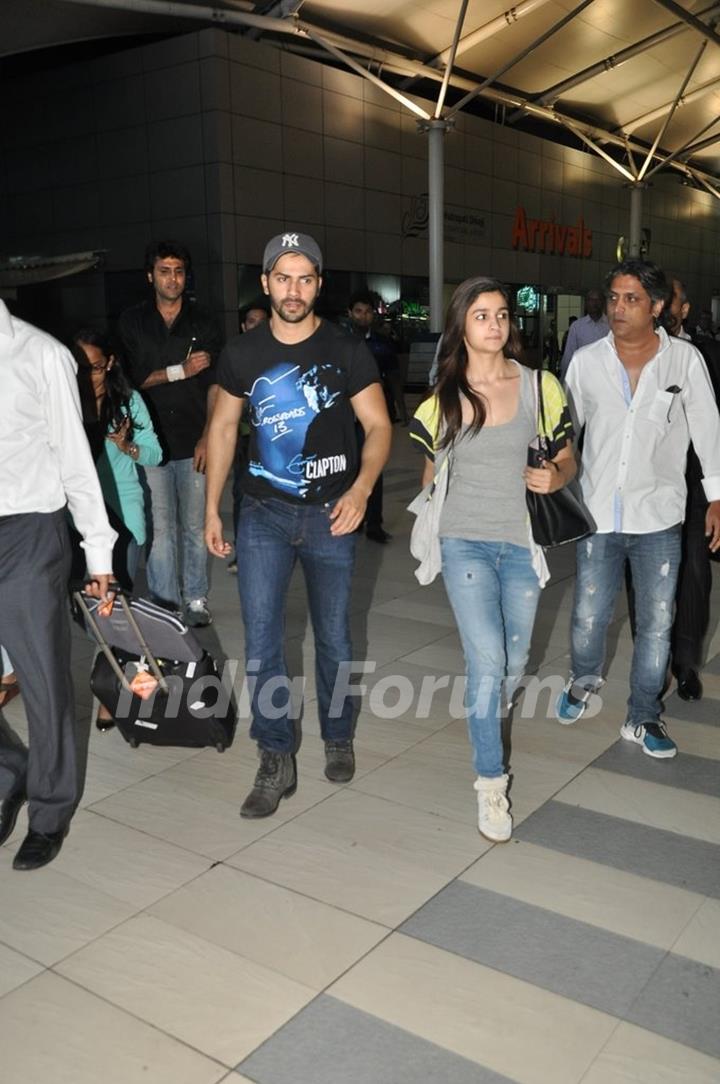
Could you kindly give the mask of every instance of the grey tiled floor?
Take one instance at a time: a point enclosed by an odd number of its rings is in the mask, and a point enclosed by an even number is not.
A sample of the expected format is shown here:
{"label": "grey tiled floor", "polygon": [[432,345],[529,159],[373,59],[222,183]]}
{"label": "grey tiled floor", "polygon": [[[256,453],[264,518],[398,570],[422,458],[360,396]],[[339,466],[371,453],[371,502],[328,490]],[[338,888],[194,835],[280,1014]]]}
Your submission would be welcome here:
{"label": "grey tiled floor", "polygon": [[[244,822],[237,811],[256,769],[245,717],[231,750],[130,749],[115,732],[101,736],[91,727],[86,795],[58,861],[34,875],[14,874],[10,863],[26,820],[0,853],[0,1079],[3,1084],[217,1084],[416,1084],[716,1084],[720,1079],[720,726],[720,638],[715,631],[720,591],[715,592],[705,700],[693,706],[668,697],[668,724],[682,751],[676,762],[652,762],[639,747],[620,743],[631,645],[622,605],[612,626],[609,675],[596,716],[568,729],[551,719],[552,686],[567,672],[567,624],[572,600],[572,553],[553,555],[553,579],[541,598],[531,661],[549,687],[516,711],[512,729],[514,839],[495,848],[478,836],[465,722],[456,717],[463,655],[441,582],[420,589],[406,548],[410,520],[403,509],[415,491],[419,464],[398,430],[386,481],[385,518],[394,540],[384,548],[360,538],[352,609],[357,655],[371,661],[357,734],[358,773],[350,786],[334,787],[325,780],[315,707],[312,643],[301,579],[293,579],[288,606],[288,655],[294,672],[305,676],[306,701],[297,793],[267,821]],[[243,633],[234,583],[218,562],[212,572],[213,627],[202,634],[207,647],[232,661],[242,657]],[[81,727],[90,727],[92,704],[86,681],[92,648],[77,634],[73,649]],[[14,701],[6,717],[23,731],[22,700]]]}

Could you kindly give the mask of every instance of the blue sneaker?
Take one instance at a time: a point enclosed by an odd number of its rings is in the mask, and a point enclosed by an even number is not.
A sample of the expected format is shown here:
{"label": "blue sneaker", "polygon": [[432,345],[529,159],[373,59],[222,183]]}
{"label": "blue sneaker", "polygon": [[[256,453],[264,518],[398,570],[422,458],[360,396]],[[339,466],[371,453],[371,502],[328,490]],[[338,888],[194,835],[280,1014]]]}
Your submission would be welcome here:
{"label": "blue sneaker", "polygon": [[586,701],[579,701],[574,698],[571,701],[570,694],[570,684],[563,689],[558,699],[555,707],[557,721],[564,725],[571,725],[581,718],[586,709]]}
{"label": "blue sneaker", "polygon": [[673,758],[678,754],[677,746],[667,733],[665,725],[661,720],[644,724],[634,724],[627,722],[623,725],[620,732],[623,739],[642,745],[644,753],[654,758],[661,759],[668,759]]}

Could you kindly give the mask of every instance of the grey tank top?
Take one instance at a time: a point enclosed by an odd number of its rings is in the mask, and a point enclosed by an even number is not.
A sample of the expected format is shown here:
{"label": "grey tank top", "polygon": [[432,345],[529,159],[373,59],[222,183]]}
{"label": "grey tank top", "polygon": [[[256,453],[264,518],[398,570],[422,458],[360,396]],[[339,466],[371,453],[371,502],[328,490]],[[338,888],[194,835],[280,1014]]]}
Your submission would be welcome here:
{"label": "grey tank top", "polygon": [[473,540],[506,542],[529,548],[526,502],[526,489],[522,474],[527,462],[527,447],[536,434],[533,373],[520,365],[521,381],[518,407],[514,418],[505,424],[484,428],[472,436],[465,425],[455,443],[452,470],[448,492],[440,520],[439,536]]}

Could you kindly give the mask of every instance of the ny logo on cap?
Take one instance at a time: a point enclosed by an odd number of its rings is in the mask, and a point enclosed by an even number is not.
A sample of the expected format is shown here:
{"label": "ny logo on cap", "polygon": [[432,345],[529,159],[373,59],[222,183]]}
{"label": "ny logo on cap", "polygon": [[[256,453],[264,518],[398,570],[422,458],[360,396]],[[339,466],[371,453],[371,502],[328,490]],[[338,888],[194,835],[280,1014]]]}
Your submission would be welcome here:
{"label": "ny logo on cap", "polygon": [[285,233],[282,237],[281,243],[283,248],[288,247],[299,247],[299,235],[296,233]]}

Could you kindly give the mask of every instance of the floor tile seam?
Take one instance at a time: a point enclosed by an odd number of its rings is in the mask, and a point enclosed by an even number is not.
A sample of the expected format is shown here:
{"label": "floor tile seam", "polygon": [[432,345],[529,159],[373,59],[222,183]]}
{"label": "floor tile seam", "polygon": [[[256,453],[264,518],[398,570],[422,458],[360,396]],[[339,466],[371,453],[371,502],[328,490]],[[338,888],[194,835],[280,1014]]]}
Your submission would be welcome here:
{"label": "floor tile seam", "polygon": [[[314,988],[307,983],[287,974],[270,965],[256,960],[233,948],[212,940],[203,934],[177,924],[172,919],[149,913],[147,907],[141,914],[145,917],[170,928],[175,932],[196,939],[211,948],[228,954],[247,964],[257,967],[266,972],[315,994]],[[85,945],[73,951],[69,956],[50,965],[47,969],[53,971],[71,958],[79,954],[96,941],[101,940],[104,934]],[[128,917],[114,926],[112,930],[105,931],[109,934],[141,916],[137,914]],[[59,969],[56,974],[66,977]],[[388,930],[388,934],[395,931]],[[382,940],[386,939],[385,935]]]}
{"label": "floor tile seam", "polygon": [[279,1031],[290,1024],[318,1000],[325,995],[325,990],[317,992],[313,998],[291,1015],[270,1034],[258,1044],[258,1046],[249,1051],[244,1055],[242,1060],[233,1067],[233,1071],[246,1075],[242,1068],[243,1062],[257,1053],[274,1040]]}
{"label": "floor tile seam", "polygon": [[238,873],[297,896],[309,902],[318,904],[347,916],[378,927],[390,933],[396,932],[399,926],[389,926],[385,923],[358,912],[353,911],[336,903],[330,903],[326,900],[312,895],[308,892],[271,879],[270,877],[238,867],[230,865],[226,859],[216,864],[238,875]]}
{"label": "floor tile seam", "polygon": [[[706,904],[712,901],[710,897],[701,895],[699,902],[692,915],[677,936],[668,950],[670,955],[690,960],[696,963],[704,963],[708,966],[716,966],[707,963],[706,961],[700,961],[693,957],[688,957],[681,953],[673,951],[675,946],[685,934],[697,917],[699,912]],[[719,900],[713,900],[712,902],[720,904]],[[720,972],[720,968],[714,968]]]}
{"label": "floor tile seam", "polygon": [[[710,793],[704,790],[691,789],[678,783],[665,779],[659,774],[656,779],[626,771],[621,771],[611,766],[597,765],[597,761],[610,749],[624,740],[620,739],[610,744],[607,749],[586,766],[592,770],[617,779],[624,779],[637,783],[647,783],[653,786],[657,786],[689,796],[695,796],[714,800],[720,803],[720,793]],[[716,765],[720,772],[720,764],[715,760],[694,754],[686,754],[704,762],[708,767]],[[646,757],[638,748],[637,753],[643,757],[643,761],[651,759]],[[659,771],[662,772],[662,766],[658,765]],[[716,845],[720,846],[720,838]]]}
{"label": "floor tile seam", "polygon": [[208,868],[212,868],[216,864],[225,862],[248,847],[285,826],[329,799],[335,796],[333,792],[290,817],[279,823],[266,834],[250,841],[231,853],[220,858],[211,856],[187,846],[178,843],[162,835],[156,834],[129,824],[119,819],[117,814],[110,814],[90,806],[84,808],[82,812],[89,812],[126,829],[137,833],[147,838],[179,850],[192,857],[202,859],[208,863]]}
{"label": "floor tile seam", "polygon": [[[669,950],[658,963],[627,1009],[627,1017],[625,1022],[635,1027],[640,1027],[651,1034],[659,1034],[668,1040],[672,1037],[661,1031],[656,1032],[646,1026],[635,1024],[631,1015],[635,1008],[641,1000],[656,977],[658,972],[667,962],[671,958],[678,961],[685,961],[696,967],[710,968],[720,976],[720,969],[716,968],[711,964],[675,953]],[[702,1048],[691,1046],[690,1049],[697,1050],[711,1057],[716,1057]],[[680,1045],[688,1046],[688,1042],[684,1042]],[[715,1058],[720,1063],[720,1059]]]}
{"label": "floor tile seam", "polygon": [[40,978],[52,970],[49,966],[43,966],[41,971],[38,972],[19,982],[0,996],[0,1008],[1,1010],[3,1000],[10,997],[33,981]]}
{"label": "floor tile seam", "polygon": [[459,816],[453,816],[443,813],[437,813],[430,810],[420,809],[415,805],[410,804],[406,801],[388,798],[383,795],[379,795],[367,790],[363,790],[361,784],[383,766],[377,768],[349,784],[348,789],[363,795],[401,808],[421,815],[434,817],[454,825],[460,824],[467,825],[467,818]]}
{"label": "floor tile seam", "polygon": [[[140,778],[130,785],[131,786],[160,774],[165,771],[182,763],[190,762],[203,752],[201,748],[191,756],[183,757],[172,764],[167,764],[156,770],[151,770]],[[96,757],[109,765],[118,765],[117,759],[97,751],[93,748],[88,751],[94,757]],[[131,759],[135,751],[131,748],[127,742],[124,742],[126,749],[130,751]]]}
{"label": "floor tile seam", "polygon": [[8,942],[3,938],[0,938],[0,947],[3,947],[20,956],[29,962],[37,965],[46,970],[50,966],[44,961],[32,956],[24,950],[16,947]]}
{"label": "floor tile seam", "polygon": [[[82,798],[78,809],[86,811],[92,809],[94,805],[98,804],[107,798],[114,797],[127,791],[140,784],[145,783],[153,779],[160,778],[164,772],[177,766],[177,764],[195,759],[190,757],[171,765],[167,765],[158,771],[152,772],[137,779],[130,783],[121,785],[110,793],[87,804],[82,804]],[[112,763],[109,759],[105,758],[107,763]]]}
{"label": "floor tile seam", "polygon": [[227,864],[233,858],[255,844],[269,838],[307,813],[335,797],[345,789],[350,789],[350,784],[340,784],[323,797],[312,803],[308,806],[299,810],[291,816],[277,823],[261,836],[248,841],[236,850],[220,859],[213,859],[211,864]]}
{"label": "floor tile seam", "polygon": [[[458,950],[426,940],[410,932],[403,930],[396,930],[398,934],[453,956],[468,963],[495,973],[511,980],[519,982],[535,990],[559,999],[570,1004],[582,1007],[616,1021],[618,1025],[623,1023],[632,1024],[631,1020],[625,1017],[619,1016],[613,1011],[608,1009],[601,1009],[594,1005],[576,999],[549,987],[541,985],[532,979],[504,970],[501,966],[481,961],[465,956]],[[662,957],[654,968],[650,977],[628,1008],[628,1013],[645,991],[661,966],[665,963],[670,953],[663,950]],[[654,1032],[644,1028],[650,1034],[664,1034]]]}
{"label": "floor tile seam", "polygon": [[156,1032],[172,1042],[177,1043],[188,1050],[208,1061],[215,1063],[220,1070],[233,1070],[237,1067],[221,1061],[215,1056],[195,1046],[188,1041],[130,1010],[116,1003],[112,999],[85,986],[78,980],[55,970],[55,966],[46,970],[62,981],[67,982],[91,997],[100,1001],[112,1009]]}
{"label": "floor tile seam", "polygon": [[[614,1040],[619,1030],[626,1022],[618,1018],[616,1023],[606,1040],[596,1054],[582,1075],[577,1084],[582,1084],[587,1080],[588,1076],[607,1048]],[[656,1033],[648,1032],[649,1036]],[[642,1031],[647,1030],[641,1028]]]}
{"label": "floor tile seam", "polygon": [[[361,784],[371,776],[385,766],[380,764],[377,768],[365,774],[356,782],[349,784],[350,789],[355,790],[367,796],[378,798],[406,809],[411,809],[417,812],[417,807],[404,802],[373,794],[372,792],[363,790]],[[549,802],[556,799],[558,794],[577,779],[595,761],[593,760],[581,767],[578,767],[578,771],[559,785],[557,789],[545,799],[537,808],[532,810],[529,816],[536,812]],[[454,823],[466,823],[465,818],[453,817],[428,811],[421,811],[430,816],[436,816]],[[512,782],[514,782],[514,774],[511,769],[509,773],[511,780],[510,795],[512,790]]]}
{"label": "floor tile seam", "polygon": [[[313,903],[318,903],[337,911],[342,914],[382,928],[390,934],[400,932],[400,927],[410,916],[403,917],[397,925],[391,926],[380,920],[350,909],[337,903],[331,903],[326,899],[312,895],[310,891],[291,887],[281,881],[275,881],[269,876],[230,865],[225,859],[221,864],[234,872],[239,872],[277,888],[294,893],[303,898]],[[418,910],[456,879],[453,875],[425,901],[418,906]],[[387,938],[383,936],[382,941]]]}
{"label": "floor tile seam", "polygon": [[[669,956],[682,957],[682,953],[673,953],[672,946],[644,940],[630,934],[619,932],[588,918],[580,918],[549,906],[519,897],[510,892],[461,880],[463,874],[459,874],[455,880],[460,880],[460,886],[465,889],[485,892],[521,906],[558,920],[562,923],[567,923],[581,933],[583,927],[605,934],[617,942],[628,942],[630,947],[636,946],[640,949],[646,948],[654,951],[660,955],[658,966]],[[708,898],[688,890],[688,894],[698,897],[692,916],[683,928],[684,931]],[[450,886],[445,886],[436,896],[438,896]],[[415,916],[411,916],[404,922],[408,922]],[[681,934],[673,940],[674,945]],[[683,957],[689,960],[693,958]]]}
{"label": "floor tile seam", "polygon": [[[704,836],[691,835],[644,821],[639,821],[631,816],[621,816],[617,812],[609,813],[604,810],[584,805],[576,799],[566,800],[561,795],[561,791],[575,781],[576,777],[570,780],[557,792],[548,799],[556,801],[569,808],[575,808],[591,814],[609,817],[627,824],[638,825],[642,827],[673,836],[687,843],[702,844],[716,849],[720,854],[720,839],[710,839]],[[686,791],[682,793],[690,794],[695,793]],[[626,776],[625,778],[631,779],[635,778]],[[621,774],[608,772],[607,774]],[[700,797],[707,797],[705,794]]]}
{"label": "floor tile seam", "polygon": [[[131,825],[91,806],[82,808],[81,812],[99,817],[101,820],[108,821],[130,832],[134,832],[156,843],[160,843],[182,853],[187,856],[205,861],[209,869],[217,859],[188,848],[161,836],[155,835],[145,830]],[[86,882],[69,873],[65,874],[81,884],[86,885]],[[119,902],[128,902],[126,899]]]}
{"label": "floor tile seam", "polygon": [[114,923],[98,934],[90,938],[84,943],[78,946],[65,955],[57,958],[50,964],[45,964],[46,970],[54,970],[61,965],[73,959],[76,955],[93,946],[100,941],[106,936],[115,932],[121,927],[132,920],[144,915],[152,904],[149,904],[128,915]]}

